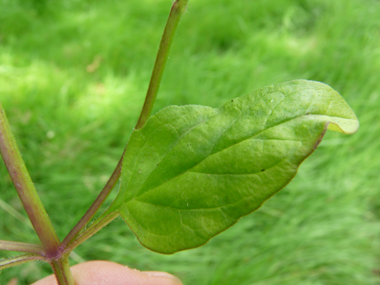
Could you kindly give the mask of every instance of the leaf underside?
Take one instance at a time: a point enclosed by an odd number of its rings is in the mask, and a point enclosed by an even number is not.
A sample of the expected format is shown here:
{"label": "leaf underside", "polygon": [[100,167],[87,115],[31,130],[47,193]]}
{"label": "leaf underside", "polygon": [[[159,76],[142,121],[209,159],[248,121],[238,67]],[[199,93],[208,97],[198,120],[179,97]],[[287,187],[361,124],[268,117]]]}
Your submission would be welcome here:
{"label": "leaf underside", "polygon": [[360,127],[356,116],[341,96],[327,85],[317,82],[302,80],[297,80],[281,84],[266,87],[230,101],[218,109],[202,106],[171,106],[163,109],[149,119],[143,128],[134,132],[131,137],[123,161],[120,190],[118,196],[107,212],[118,211],[135,234],[142,245],[154,251],[162,253],[171,253],[199,246],[205,243],[212,237],[230,227],[241,217],[259,208],[262,203],[281,189],[294,177],[301,162],[315,150],[327,129],[352,134]]}

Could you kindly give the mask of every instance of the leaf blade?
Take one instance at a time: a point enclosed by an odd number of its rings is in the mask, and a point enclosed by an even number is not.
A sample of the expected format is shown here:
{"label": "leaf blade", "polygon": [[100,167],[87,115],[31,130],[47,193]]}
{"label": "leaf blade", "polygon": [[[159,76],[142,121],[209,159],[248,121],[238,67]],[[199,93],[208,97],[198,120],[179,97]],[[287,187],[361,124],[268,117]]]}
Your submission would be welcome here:
{"label": "leaf blade", "polygon": [[[135,131],[131,138],[123,163],[121,187],[114,210],[118,211],[144,246],[162,253],[170,253],[204,244],[212,237],[232,225],[241,217],[259,208],[264,201],[281,189],[295,176],[299,164],[313,152],[328,128],[334,130],[347,133],[354,133],[359,126],[355,115],[340,95],[326,85],[316,82],[299,80],[264,88],[233,100],[218,109],[199,106],[167,107],[153,116],[141,130]],[[295,109],[294,102],[298,103]]]}

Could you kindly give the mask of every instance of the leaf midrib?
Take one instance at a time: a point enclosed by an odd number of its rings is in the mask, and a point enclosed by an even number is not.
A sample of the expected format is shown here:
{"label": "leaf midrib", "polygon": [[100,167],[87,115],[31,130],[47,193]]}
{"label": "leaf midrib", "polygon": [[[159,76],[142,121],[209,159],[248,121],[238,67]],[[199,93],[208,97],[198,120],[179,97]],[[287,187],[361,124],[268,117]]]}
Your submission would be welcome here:
{"label": "leaf midrib", "polygon": [[[129,200],[123,202],[128,202],[134,200],[142,195],[147,193],[176,178],[186,173],[200,164],[206,159],[211,156],[223,151],[233,146],[255,137],[266,131],[285,123],[294,120],[298,119],[302,117],[306,117],[311,115],[316,116],[325,116],[331,118],[347,119],[350,120],[355,121],[354,119],[350,118],[331,116],[324,114],[317,114],[311,113],[309,114],[303,114],[298,116],[283,120],[271,126],[264,129],[253,135],[243,139],[228,146],[214,153],[211,153],[200,161],[190,168],[181,173],[174,176],[168,180],[163,182],[160,184],[142,193],[137,196],[139,191],[148,180],[153,171],[149,174],[147,178],[141,183],[139,189],[137,189],[136,194]],[[222,112],[222,107],[217,109],[218,113],[213,116],[206,121],[201,122],[197,124],[190,128],[178,138],[176,145],[180,142],[185,135],[195,128],[210,121],[213,118]],[[281,105],[284,99],[290,95],[295,93],[304,91],[310,88],[303,88],[305,89],[300,89],[290,93],[286,95],[283,100],[272,109],[266,120],[268,120],[273,114],[274,109]],[[315,100],[315,95],[314,97],[309,105],[307,111]],[[177,128],[168,122],[167,124],[170,125],[178,132]],[[136,160],[134,167],[133,173],[134,173],[136,166],[138,160]],[[161,162],[166,156],[166,155],[159,161]],[[269,93],[264,95],[266,96],[272,93]],[[212,149],[214,151],[215,144]],[[236,119],[233,124],[232,125],[238,120]],[[284,93],[280,91],[276,92]],[[261,100],[263,96],[260,96]],[[138,155],[140,156],[141,151]]]}

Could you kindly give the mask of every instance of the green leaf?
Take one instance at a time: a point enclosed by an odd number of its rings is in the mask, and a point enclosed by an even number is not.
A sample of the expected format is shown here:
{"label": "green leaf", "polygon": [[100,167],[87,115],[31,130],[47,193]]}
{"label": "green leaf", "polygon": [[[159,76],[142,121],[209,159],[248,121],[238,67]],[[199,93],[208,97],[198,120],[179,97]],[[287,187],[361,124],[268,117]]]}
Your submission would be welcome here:
{"label": "green leaf", "polygon": [[142,244],[149,249],[162,253],[170,253],[199,246],[205,243],[212,237],[236,223],[239,218],[259,208],[263,202],[287,185],[295,175],[301,162],[314,151],[327,129],[352,134],[360,127],[356,116],[341,96],[327,85],[313,81],[297,80],[260,89],[242,97],[232,100],[218,109],[201,106],[172,106],[165,108],[149,119],[142,129],[135,131],[132,135],[123,161],[120,192],[109,211],[118,211]]}

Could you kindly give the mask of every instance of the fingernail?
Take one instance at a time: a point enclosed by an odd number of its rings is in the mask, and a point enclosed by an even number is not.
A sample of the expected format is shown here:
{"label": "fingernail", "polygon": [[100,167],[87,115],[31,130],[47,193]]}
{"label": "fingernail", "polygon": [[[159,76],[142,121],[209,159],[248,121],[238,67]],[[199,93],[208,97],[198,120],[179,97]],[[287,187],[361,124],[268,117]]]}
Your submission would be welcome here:
{"label": "fingernail", "polygon": [[180,283],[178,284],[182,284],[182,282],[176,277],[175,276],[165,272],[149,271],[143,271],[141,272],[151,277],[155,277],[166,278],[174,280],[178,282]]}

